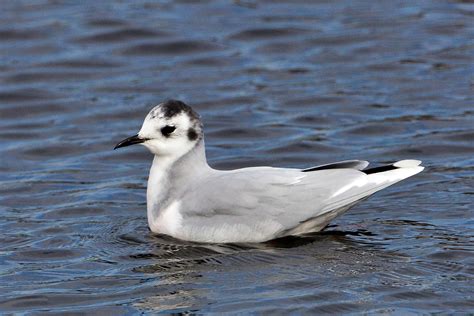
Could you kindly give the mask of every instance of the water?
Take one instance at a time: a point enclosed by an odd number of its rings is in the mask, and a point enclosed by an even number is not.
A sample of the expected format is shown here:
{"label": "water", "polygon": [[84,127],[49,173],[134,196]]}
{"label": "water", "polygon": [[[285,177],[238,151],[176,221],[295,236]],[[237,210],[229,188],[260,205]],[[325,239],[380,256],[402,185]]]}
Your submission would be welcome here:
{"label": "water", "polygon": [[[272,313],[306,312],[310,314],[456,312],[474,312],[473,181],[474,170],[473,25],[474,4],[469,1],[296,1],[225,1],[130,2],[122,1],[2,1],[0,13],[0,311],[5,312],[80,312],[102,314],[165,312],[265,312]],[[145,196],[147,173],[152,157],[141,147],[112,151],[116,142],[137,132],[147,111],[166,98],[182,99],[200,112],[205,123],[208,154],[212,166],[223,169],[259,165],[303,167],[340,160],[363,158],[378,164],[409,158],[423,159],[426,171],[376,195],[333,222],[324,233],[255,245],[200,245],[151,234],[147,228]]]}

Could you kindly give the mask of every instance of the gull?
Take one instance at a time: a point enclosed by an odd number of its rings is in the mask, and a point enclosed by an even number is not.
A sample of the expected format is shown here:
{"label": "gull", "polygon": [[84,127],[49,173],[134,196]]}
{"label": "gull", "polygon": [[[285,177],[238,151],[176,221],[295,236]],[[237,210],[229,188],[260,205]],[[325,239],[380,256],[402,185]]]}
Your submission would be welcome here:
{"label": "gull", "polygon": [[178,100],[169,100],[155,107],[148,113],[138,134],[127,138],[118,143],[114,149],[136,144],[144,145],[154,156],[147,183],[147,213],[148,225],[152,232],[169,235],[175,238],[196,242],[216,243],[262,242],[290,235],[300,235],[319,231],[325,228],[331,220],[345,212],[357,203],[378,191],[422,171],[421,160],[403,160],[384,166],[366,169],[369,163],[361,160],[349,160],[302,169],[267,167],[251,167],[233,170],[217,170],[210,167],[206,161],[203,127],[200,117],[191,107]]}

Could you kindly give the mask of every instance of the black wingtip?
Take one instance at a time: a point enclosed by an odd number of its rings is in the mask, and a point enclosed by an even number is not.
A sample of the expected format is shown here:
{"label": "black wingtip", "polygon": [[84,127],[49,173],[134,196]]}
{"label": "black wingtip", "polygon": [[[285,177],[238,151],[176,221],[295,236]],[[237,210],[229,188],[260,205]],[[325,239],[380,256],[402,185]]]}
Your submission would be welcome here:
{"label": "black wingtip", "polygon": [[397,167],[393,164],[389,164],[391,165],[386,165],[362,170],[361,171],[368,175],[371,174],[388,171],[392,170],[399,169],[399,167]]}

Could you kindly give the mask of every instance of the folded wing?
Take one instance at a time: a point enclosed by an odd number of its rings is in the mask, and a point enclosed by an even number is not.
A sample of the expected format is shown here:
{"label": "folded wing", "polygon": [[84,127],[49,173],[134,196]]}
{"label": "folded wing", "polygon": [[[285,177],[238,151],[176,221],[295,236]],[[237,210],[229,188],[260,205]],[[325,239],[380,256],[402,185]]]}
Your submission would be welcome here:
{"label": "folded wing", "polygon": [[186,195],[184,219],[183,223],[188,226],[187,234],[193,234],[195,241],[198,234],[203,236],[202,241],[210,241],[227,236],[231,239],[251,242],[271,239],[287,235],[299,234],[320,230],[326,226],[330,220],[342,213],[359,201],[388,186],[423,170],[417,161],[410,163],[398,162],[400,166],[384,171],[367,174],[357,169],[362,169],[369,163],[361,162],[357,164],[351,163],[354,168],[328,168],[309,170],[287,169],[264,167],[247,168],[231,171],[218,171],[208,179],[199,182],[199,191],[191,188]]}

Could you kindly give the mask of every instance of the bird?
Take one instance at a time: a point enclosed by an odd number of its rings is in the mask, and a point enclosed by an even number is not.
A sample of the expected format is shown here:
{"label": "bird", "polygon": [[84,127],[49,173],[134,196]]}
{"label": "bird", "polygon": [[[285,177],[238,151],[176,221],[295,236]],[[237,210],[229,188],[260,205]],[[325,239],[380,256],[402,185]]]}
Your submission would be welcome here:
{"label": "bird", "polygon": [[203,125],[199,114],[182,101],[170,99],[156,106],[148,113],[138,133],[119,142],[114,149],[137,144],[145,146],[154,156],[149,175],[146,194],[148,226],[153,233],[164,234],[183,240],[201,243],[260,243],[283,237],[303,235],[323,230],[333,219],[376,192],[420,172],[424,169],[419,160],[403,160],[379,167],[367,168],[369,162],[362,160],[347,160],[303,169],[260,166],[229,170],[218,170],[209,166],[206,158]]}

